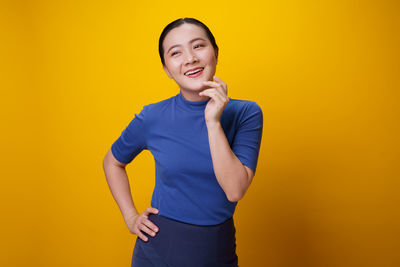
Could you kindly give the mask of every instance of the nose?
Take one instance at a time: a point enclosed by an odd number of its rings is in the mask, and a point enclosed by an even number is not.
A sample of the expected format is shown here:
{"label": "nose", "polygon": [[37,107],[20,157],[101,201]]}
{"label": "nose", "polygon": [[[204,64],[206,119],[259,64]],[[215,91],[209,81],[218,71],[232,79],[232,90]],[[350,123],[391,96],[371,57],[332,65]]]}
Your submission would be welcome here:
{"label": "nose", "polygon": [[186,62],[187,64],[191,64],[197,62],[198,60],[194,53],[190,52],[189,51],[186,55]]}

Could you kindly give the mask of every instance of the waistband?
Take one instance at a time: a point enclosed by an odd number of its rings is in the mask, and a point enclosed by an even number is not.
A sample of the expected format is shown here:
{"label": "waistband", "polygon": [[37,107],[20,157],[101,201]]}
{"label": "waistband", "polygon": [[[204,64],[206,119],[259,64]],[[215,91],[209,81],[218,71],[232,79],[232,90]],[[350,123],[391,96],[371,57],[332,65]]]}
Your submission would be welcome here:
{"label": "waistband", "polygon": [[[211,225],[198,225],[185,222],[181,221],[171,218],[167,217],[163,215],[155,214],[149,214],[149,219],[152,218],[156,219],[157,220],[170,221],[168,222],[173,223],[180,224],[181,226],[188,225],[186,226],[191,226],[195,228],[211,228],[220,227],[226,224],[229,224],[233,222],[233,217],[230,218],[219,224]],[[157,218],[158,216],[158,220]]]}

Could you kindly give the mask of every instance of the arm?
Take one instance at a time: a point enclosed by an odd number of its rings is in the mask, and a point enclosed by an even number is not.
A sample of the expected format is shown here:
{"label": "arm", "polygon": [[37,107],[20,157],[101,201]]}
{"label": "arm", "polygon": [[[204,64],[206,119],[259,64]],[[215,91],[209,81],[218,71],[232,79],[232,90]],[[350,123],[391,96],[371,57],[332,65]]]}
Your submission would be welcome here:
{"label": "arm", "polygon": [[211,153],[214,171],[218,181],[227,196],[228,200],[232,202],[239,201],[244,195],[251,183],[254,174],[252,170],[243,164],[236,156],[231,149],[220,123],[219,122],[207,125],[210,149]]}
{"label": "arm", "polygon": [[243,164],[233,152],[230,146],[220,123],[220,118],[225,107],[229,101],[229,99],[226,94],[227,92],[227,86],[222,80],[214,76],[214,77],[217,82],[207,81],[203,82],[204,84],[213,87],[198,93],[202,96],[208,96],[211,98],[206,107],[205,114],[205,119],[207,126],[209,140],[210,150],[212,158],[213,166],[216,177],[221,187],[224,191],[229,201],[235,202],[241,199],[247,190],[254,176],[253,170]]}
{"label": "arm", "polygon": [[110,149],[103,160],[103,167],[108,185],[113,197],[116,202],[131,233],[137,234],[142,240],[147,241],[147,237],[143,235],[142,231],[154,236],[158,229],[151,221],[147,220],[148,213],[158,213],[157,209],[151,207],[141,214],[139,214],[133,202],[128,177],[125,168],[127,164],[124,164],[115,159]]}
{"label": "arm", "polygon": [[122,214],[125,221],[130,217],[134,216],[138,214],[137,210],[133,202],[128,178],[125,167],[127,164],[120,163],[115,159],[110,150],[109,150],[106,155],[103,161],[103,167],[105,174],[107,182],[113,197],[117,204]]}

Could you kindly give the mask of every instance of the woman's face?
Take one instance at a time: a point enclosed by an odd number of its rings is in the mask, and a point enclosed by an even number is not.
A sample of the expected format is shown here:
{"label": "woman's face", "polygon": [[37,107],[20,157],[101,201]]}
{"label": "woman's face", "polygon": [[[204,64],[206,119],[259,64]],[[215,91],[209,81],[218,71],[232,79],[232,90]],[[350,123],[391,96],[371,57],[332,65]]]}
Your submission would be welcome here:
{"label": "woman's face", "polygon": [[[200,27],[193,24],[185,23],[180,26],[173,29],[168,33],[163,42],[165,66],[163,67],[169,78],[174,79],[181,89],[185,90],[189,93],[203,90],[205,88],[201,81],[212,81],[216,71],[217,57],[217,51],[215,51],[204,30]],[[190,74],[190,70],[198,71],[200,68],[200,72]]]}

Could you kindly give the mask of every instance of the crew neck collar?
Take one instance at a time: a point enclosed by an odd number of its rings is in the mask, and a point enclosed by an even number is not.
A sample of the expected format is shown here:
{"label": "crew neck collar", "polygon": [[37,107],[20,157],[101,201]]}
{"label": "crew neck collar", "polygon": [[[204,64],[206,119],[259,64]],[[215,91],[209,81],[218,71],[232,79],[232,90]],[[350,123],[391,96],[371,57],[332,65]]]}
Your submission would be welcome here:
{"label": "crew neck collar", "polygon": [[187,110],[194,111],[204,111],[205,108],[210,98],[206,100],[202,101],[191,101],[184,98],[181,92],[180,93],[176,95],[176,98],[177,102],[179,105]]}

